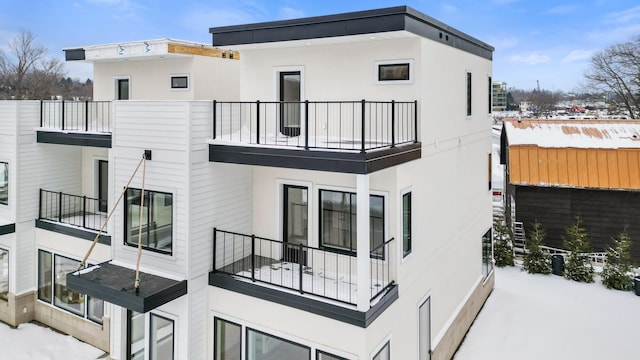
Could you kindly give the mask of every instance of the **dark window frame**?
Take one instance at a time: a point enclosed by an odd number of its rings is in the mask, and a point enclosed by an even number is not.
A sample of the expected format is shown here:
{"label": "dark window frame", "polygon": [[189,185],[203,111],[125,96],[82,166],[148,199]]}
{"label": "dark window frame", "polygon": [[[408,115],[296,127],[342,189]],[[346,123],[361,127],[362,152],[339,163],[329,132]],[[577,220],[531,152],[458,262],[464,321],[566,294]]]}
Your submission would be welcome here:
{"label": "dark window frame", "polygon": [[[403,193],[401,197],[402,207],[401,205],[402,217],[402,236],[403,244],[402,242],[403,250],[403,258],[409,255],[412,251],[412,195],[412,191],[408,191]],[[408,220],[407,224],[408,229],[405,229],[405,216],[408,216]],[[408,208],[405,208],[405,198],[409,199],[408,200]],[[408,211],[408,215],[404,213]],[[407,231],[407,233],[404,232]]]}
{"label": "dark window frame", "polygon": [[[117,78],[116,81],[116,100],[130,100],[130,95],[131,97],[130,90],[130,80],[127,76],[126,78]],[[126,84],[126,87],[123,87],[123,84]]]}
{"label": "dark window frame", "polygon": [[488,76],[488,113],[491,114],[492,114],[492,93],[493,89],[492,84],[492,77],[490,76]]}
{"label": "dark window frame", "polygon": [[[37,300],[52,306],[65,312],[92,322],[99,325],[103,325],[103,321],[91,316],[89,313],[90,304],[92,297],[87,294],[82,293],[84,296],[83,314],[81,315],[57,304],[56,303],[55,289],[56,285],[55,279],[56,275],[56,259],[57,257],[79,262],[81,261],[46,250],[38,249],[37,264]],[[43,279],[41,279],[41,255],[45,255],[49,256],[50,264],[50,273],[48,286],[50,287],[48,293],[49,300],[40,294],[41,285],[48,285],[43,283]],[[104,300],[102,312],[104,317]],[[97,300],[102,300],[97,298],[93,298]]]}
{"label": "dark window frame", "polygon": [[[357,253],[357,248],[354,248],[354,241],[357,245],[357,233],[355,239],[350,237],[350,244],[349,248],[344,248],[332,245],[325,245],[323,234],[324,229],[323,218],[323,192],[329,192],[340,193],[350,197],[358,194],[351,192],[338,190],[324,189],[319,189],[319,205],[319,224],[318,228],[319,234],[319,248],[337,253],[350,255]],[[382,199],[382,236],[381,243],[376,244],[374,239],[372,239],[372,232],[370,231],[370,252],[373,248],[384,244],[386,231],[386,211],[385,196],[371,194],[368,196]],[[349,216],[356,215],[358,213],[352,209],[357,205],[350,201],[349,208]],[[382,259],[383,261],[385,252],[383,248],[380,254],[374,257]],[[372,217],[370,210],[369,213],[370,230]],[[354,225],[357,226],[357,224],[350,224],[350,230]],[[353,231],[349,230],[350,234]]]}
{"label": "dark window frame", "polygon": [[377,64],[377,81],[380,82],[411,81],[411,62],[398,62],[396,63],[382,63]]}
{"label": "dark window frame", "polygon": [[472,73],[468,71],[466,74],[466,116],[472,116]]}
{"label": "dark window frame", "polygon": [[[248,357],[249,351],[249,331],[268,337],[287,343],[306,349],[308,352],[308,357],[306,360],[311,360],[312,348],[309,346],[305,345],[277,336],[261,331],[245,326],[245,330],[244,334],[245,338],[245,357],[249,358]],[[306,359],[299,359],[304,360]]]}
{"label": "dark window frame", "polygon": [[0,183],[0,205],[9,205],[9,163],[7,162],[1,161],[0,164],[0,169],[3,173],[3,177],[6,177],[5,182],[4,184]]}
{"label": "dark window frame", "polygon": [[156,349],[156,344],[153,343],[153,337],[152,335],[154,323],[154,317],[171,322],[171,343],[172,353],[171,360],[176,358],[175,354],[176,346],[176,338],[175,334],[176,330],[175,325],[175,320],[155,313],[151,312],[149,316],[149,331],[148,342],[149,354],[149,358],[152,359],[154,358],[154,349]]}
{"label": "dark window frame", "polygon": [[216,349],[217,343],[217,337],[218,333],[217,328],[217,323],[218,321],[236,326],[240,329],[239,333],[240,337],[239,345],[240,349],[240,354],[242,354],[243,342],[244,341],[243,336],[243,328],[242,324],[241,324],[227,320],[214,315],[213,330],[213,352],[214,360],[223,360],[225,359],[220,359],[216,357],[217,353]]}
{"label": "dark window frame", "polygon": [[170,77],[170,81],[171,89],[180,89],[182,90],[189,89],[189,76],[187,75],[176,75]]}
{"label": "dark window frame", "polygon": [[[170,250],[166,251],[161,249],[148,246],[143,243],[141,247],[145,250],[166,255],[172,256],[174,248],[174,218],[173,193],[144,189],[144,196],[143,207],[148,208],[152,201],[152,194],[160,194],[165,195],[163,206],[167,207],[171,206],[170,242]],[[133,191],[140,192],[141,189],[131,187],[126,189],[125,193],[124,212],[124,246],[137,247],[137,236],[129,243],[129,228],[128,224],[130,208],[130,205],[140,205],[140,199],[139,195],[131,194],[128,192]],[[151,211],[147,211],[146,228],[145,232],[148,239],[150,238],[150,231]],[[147,239],[147,245],[149,241]]]}

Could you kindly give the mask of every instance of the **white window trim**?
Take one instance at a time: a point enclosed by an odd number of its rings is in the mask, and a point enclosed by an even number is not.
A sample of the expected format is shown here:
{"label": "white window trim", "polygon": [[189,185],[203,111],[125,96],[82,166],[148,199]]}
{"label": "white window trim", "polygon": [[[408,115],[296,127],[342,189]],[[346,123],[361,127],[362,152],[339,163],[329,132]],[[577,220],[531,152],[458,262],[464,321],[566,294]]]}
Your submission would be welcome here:
{"label": "white window trim", "polygon": [[[189,73],[177,73],[175,74],[170,74],[169,79],[169,87],[170,91],[179,92],[187,92],[191,90],[192,85],[191,83],[192,79]],[[187,79],[187,87],[185,88],[176,88],[172,87],[172,81],[174,77],[186,77]]]}
{"label": "white window trim", "polygon": [[113,77],[113,83],[112,81],[113,87],[113,100],[118,100],[118,80],[128,80],[129,88],[129,100],[133,99],[132,98],[132,86],[131,75],[117,75]]}
{"label": "white window trim", "polygon": [[[375,61],[374,66],[374,80],[375,84],[380,85],[397,85],[412,84],[414,81],[414,59],[397,59],[395,60],[381,60]],[[405,64],[405,63],[409,64],[409,80],[394,80],[380,81],[378,77],[380,65],[399,64]]]}

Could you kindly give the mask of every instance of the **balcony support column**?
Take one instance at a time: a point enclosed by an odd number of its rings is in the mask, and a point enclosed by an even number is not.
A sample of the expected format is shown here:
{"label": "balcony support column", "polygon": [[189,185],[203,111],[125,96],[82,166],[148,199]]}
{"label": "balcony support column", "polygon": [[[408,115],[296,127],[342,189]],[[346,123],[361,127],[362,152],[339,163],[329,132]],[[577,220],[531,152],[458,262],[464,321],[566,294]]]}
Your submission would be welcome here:
{"label": "balcony support column", "polygon": [[370,175],[366,174],[357,174],[357,181],[356,195],[357,209],[356,221],[357,225],[357,255],[356,259],[357,265],[357,297],[356,302],[358,311],[365,312],[370,308],[370,303],[371,293],[370,288],[371,284],[370,263],[370,190]]}

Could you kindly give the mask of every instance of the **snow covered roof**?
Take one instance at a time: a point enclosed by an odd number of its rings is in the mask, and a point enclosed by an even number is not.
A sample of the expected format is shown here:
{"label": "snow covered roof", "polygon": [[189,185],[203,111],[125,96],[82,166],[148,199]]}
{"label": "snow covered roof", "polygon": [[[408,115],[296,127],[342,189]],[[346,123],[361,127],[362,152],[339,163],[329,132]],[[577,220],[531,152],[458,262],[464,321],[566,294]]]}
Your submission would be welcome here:
{"label": "snow covered roof", "polygon": [[508,152],[507,163],[510,184],[550,187],[590,188],[597,189],[640,190],[640,121],[624,120],[523,120],[508,119],[504,123],[507,149],[501,149]]}
{"label": "snow covered roof", "polygon": [[636,120],[557,120],[535,119],[523,119],[519,121],[515,119],[506,119],[504,124],[509,146],[530,145],[545,148],[598,148],[607,149],[630,148],[640,148],[640,121]]}
{"label": "snow covered roof", "polygon": [[203,56],[235,59],[239,59],[239,53],[234,51],[219,49],[210,45],[188,41],[166,38],[162,39],[148,40],[86,46],[64,49],[67,61],[80,60],[90,62],[132,60],[139,60],[153,58],[196,56]]}

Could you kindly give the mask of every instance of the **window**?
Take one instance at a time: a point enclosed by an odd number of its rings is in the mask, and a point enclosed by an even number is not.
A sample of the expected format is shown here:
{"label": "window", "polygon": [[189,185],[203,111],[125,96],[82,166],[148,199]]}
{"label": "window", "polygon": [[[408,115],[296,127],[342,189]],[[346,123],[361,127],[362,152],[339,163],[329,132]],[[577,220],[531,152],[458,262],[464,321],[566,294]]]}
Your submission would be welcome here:
{"label": "window", "polygon": [[411,217],[412,213],[411,208],[411,192],[408,192],[402,195],[402,214],[403,248],[403,257],[405,257],[411,253],[412,249],[411,236],[412,236],[411,231],[412,224]]}
{"label": "window", "polygon": [[69,312],[75,315],[88,319],[102,325],[102,318],[104,314],[104,303],[101,299],[92,298],[84,294],[70,289],[66,287],[66,277],[68,273],[76,271],[80,261],[75,260],[43,250],[38,250],[38,299],[53,305]]}
{"label": "window", "polygon": [[398,63],[394,64],[378,64],[378,81],[406,81],[410,80],[410,63]]}
{"label": "window", "polygon": [[311,349],[308,347],[255,330],[247,328],[246,355],[246,360],[262,360],[267,359],[290,360],[309,360],[311,356]]}
{"label": "window", "polygon": [[373,358],[373,360],[390,360],[390,342],[388,341],[377,353]]}
{"label": "window", "polygon": [[492,78],[490,75],[488,78],[488,113],[491,114],[492,112]]}
{"label": "window", "polygon": [[174,359],[174,321],[170,319],[151,313],[150,318],[150,360],[167,359]]}
{"label": "window", "polygon": [[242,331],[240,325],[216,318],[214,320],[214,360],[240,360],[241,356],[241,341]]}
{"label": "window", "polygon": [[[145,194],[142,209],[140,207],[140,197],[141,191],[138,189],[128,188],[126,193],[125,212],[126,223],[125,224],[125,244],[137,247],[139,231],[142,231],[140,240],[143,248],[149,250],[171,255],[172,251],[172,194],[145,190]],[[141,211],[142,213],[142,226],[139,225]]]}
{"label": "window", "polygon": [[316,360],[346,360],[348,359],[324,352],[320,350],[317,350],[316,353]]}
{"label": "window", "polygon": [[[320,190],[320,239],[322,247],[352,252],[357,251],[356,200],[356,194],[345,192],[325,190]],[[384,236],[385,232],[384,227],[384,196],[370,195],[370,251],[383,253]]]}
{"label": "window", "polygon": [[488,190],[491,190],[492,188],[492,154],[490,153],[488,153]]}
{"label": "window", "polygon": [[430,298],[427,298],[419,307],[418,311],[419,325],[419,360],[429,360],[430,358],[431,335],[430,330]]}
{"label": "window", "polygon": [[122,78],[120,79],[116,79],[116,99],[119,100],[129,100],[130,96],[129,91],[130,93],[129,84],[129,79],[127,78]]}
{"label": "window", "polygon": [[482,236],[482,273],[483,279],[486,279],[492,269],[492,251],[491,232],[491,228]]}
{"label": "window", "polygon": [[466,90],[467,108],[466,115],[471,117],[472,113],[472,73],[467,71],[466,76]]}
{"label": "window", "polygon": [[0,162],[0,204],[4,205],[8,205],[9,193],[8,194],[9,176],[9,168],[8,163],[4,162]]}
{"label": "window", "polygon": [[145,352],[145,343],[144,339],[145,335],[145,318],[144,313],[139,313],[131,310],[127,310],[127,341],[128,345],[127,350],[127,358],[131,360],[143,360]]}
{"label": "window", "polygon": [[171,88],[174,89],[188,89],[188,76],[171,76]]}
{"label": "window", "polygon": [[9,286],[9,254],[8,250],[0,248],[0,299],[8,300]]}

